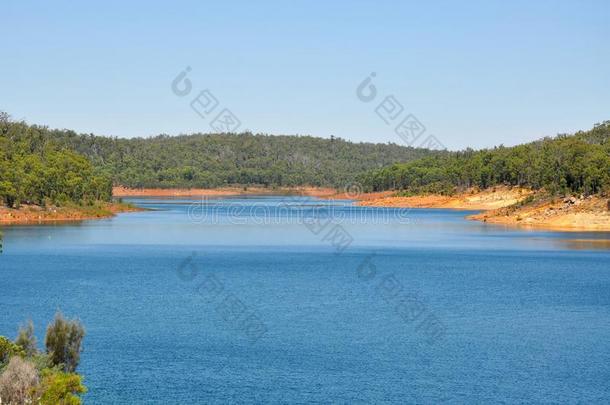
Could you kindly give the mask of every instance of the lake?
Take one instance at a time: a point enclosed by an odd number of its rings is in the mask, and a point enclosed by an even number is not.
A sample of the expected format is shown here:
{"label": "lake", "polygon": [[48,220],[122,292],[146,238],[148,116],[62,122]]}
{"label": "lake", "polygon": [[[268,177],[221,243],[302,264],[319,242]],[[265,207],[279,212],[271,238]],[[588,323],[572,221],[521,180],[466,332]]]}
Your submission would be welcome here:
{"label": "lake", "polygon": [[82,320],[87,330],[79,371],[85,376],[86,404],[285,403],[497,403],[609,403],[610,395],[610,233],[565,233],[513,229],[464,220],[464,211],[354,207],[349,201],[326,202],[310,198],[255,197],[199,201],[151,198],[130,200],[153,211],[123,214],[114,218],[73,224],[10,227],[4,228],[4,252],[0,257],[0,334],[14,338],[18,324],[30,317],[35,323],[40,346],[45,328],[57,309]]}

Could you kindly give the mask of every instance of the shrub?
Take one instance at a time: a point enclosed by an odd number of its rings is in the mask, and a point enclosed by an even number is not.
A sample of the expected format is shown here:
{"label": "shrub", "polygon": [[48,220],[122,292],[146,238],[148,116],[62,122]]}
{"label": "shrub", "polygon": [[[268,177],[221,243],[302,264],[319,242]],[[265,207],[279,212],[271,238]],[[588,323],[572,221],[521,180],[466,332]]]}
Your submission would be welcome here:
{"label": "shrub", "polygon": [[44,370],[42,381],[39,388],[40,392],[39,397],[39,405],[81,405],[81,399],[78,394],[82,394],[87,391],[86,387],[82,384],[82,377],[77,374],[58,372],[54,372],[51,370]]}
{"label": "shrub", "polygon": [[36,338],[34,334],[34,327],[33,323],[30,319],[25,326],[21,326],[19,330],[18,335],[15,341],[15,344],[21,347],[25,353],[26,357],[31,357],[37,353],[37,342]]}
{"label": "shrub", "polygon": [[20,405],[34,402],[32,401],[35,394],[35,390],[38,385],[39,379],[38,372],[33,364],[17,356],[11,358],[9,364],[0,376],[0,403],[10,405]]}
{"label": "shrub", "polygon": [[14,356],[24,356],[25,354],[22,348],[14,343],[4,336],[0,336],[0,369],[2,369],[5,365],[9,363],[10,358]]}

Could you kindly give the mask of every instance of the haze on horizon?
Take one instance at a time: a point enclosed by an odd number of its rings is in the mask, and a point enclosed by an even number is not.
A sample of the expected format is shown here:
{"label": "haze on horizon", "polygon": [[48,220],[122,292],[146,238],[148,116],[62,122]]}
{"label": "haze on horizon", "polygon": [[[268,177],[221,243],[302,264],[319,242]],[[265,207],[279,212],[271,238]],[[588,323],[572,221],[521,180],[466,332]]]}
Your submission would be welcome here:
{"label": "haze on horizon", "polygon": [[[132,2],[76,3],[8,0],[2,7],[3,62],[0,67],[0,109],[28,122],[95,134],[127,137],[214,131],[210,126],[213,115],[202,119],[189,104],[199,92],[208,89],[218,102],[218,109],[229,108],[241,122],[239,129],[274,134],[307,134],[324,137],[333,135],[354,141],[403,143],[374,110],[385,96],[392,95],[404,106],[404,114],[413,114],[449,149],[519,144],[545,136],[591,128],[593,124],[610,118],[610,41],[610,3],[605,1],[473,2],[464,5],[441,0],[432,4],[381,1],[291,2],[269,1],[259,5],[247,2]],[[356,88],[372,71],[378,95],[372,103],[362,102],[356,95]],[[171,86],[175,77],[188,66],[193,91],[187,96],[177,96]]]}

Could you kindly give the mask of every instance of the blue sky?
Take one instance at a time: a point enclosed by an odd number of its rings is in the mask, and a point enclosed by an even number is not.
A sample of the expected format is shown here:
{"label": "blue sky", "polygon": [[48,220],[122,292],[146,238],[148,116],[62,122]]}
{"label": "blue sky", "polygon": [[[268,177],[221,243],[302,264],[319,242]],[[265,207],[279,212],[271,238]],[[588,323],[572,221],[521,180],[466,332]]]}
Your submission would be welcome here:
{"label": "blue sky", "polygon": [[[610,1],[420,1],[201,1],[147,2],[107,1],[92,2],[7,0],[2,4],[0,83],[0,108],[20,120],[83,132],[124,137],[211,131],[209,118],[199,117],[189,104],[205,88],[241,121],[240,130],[278,134],[308,134],[325,137],[333,135],[356,141],[403,142],[375,113],[375,107],[390,94],[404,106],[404,114],[414,114],[428,130],[450,149],[516,144],[548,135],[590,128],[595,123],[610,118]],[[379,95],[369,104],[356,98],[356,87],[372,72],[376,73],[373,83]],[[172,80],[189,65],[192,93],[181,98],[171,91]]]}

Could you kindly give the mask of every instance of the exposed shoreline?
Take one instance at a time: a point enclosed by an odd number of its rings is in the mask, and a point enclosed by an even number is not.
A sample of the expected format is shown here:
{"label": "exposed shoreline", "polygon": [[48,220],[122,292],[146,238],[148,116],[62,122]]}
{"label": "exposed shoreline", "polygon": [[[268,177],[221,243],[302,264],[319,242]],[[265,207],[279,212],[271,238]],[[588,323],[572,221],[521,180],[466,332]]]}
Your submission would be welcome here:
{"label": "exposed shoreline", "polygon": [[93,206],[86,206],[52,207],[44,208],[32,205],[25,205],[18,209],[8,208],[0,205],[0,226],[25,225],[32,225],[67,222],[76,222],[85,220],[102,219],[112,217],[119,213],[144,211],[144,209],[127,204],[121,203],[98,203]]}
{"label": "exposed shoreline", "polygon": [[140,189],[115,186],[113,192],[113,197],[218,197],[229,196],[252,195],[303,195],[321,197],[326,197],[336,195],[337,191],[331,188],[303,187],[296,187],[292,188],[286,187],[277,188],[256,186],[252,187],[226,187],[210,189],[194,188],[170,188],[166,189],[156,188],[144,188]]}
{"label": "exposed shoreline", "polygon": [[583,200],[571,196],[570,203],[563,202],[559,199],[534,201],[541,196],[531,190],[524,188],[499,186],[483,190],[472,189],[460,194],[449,196],[431,194],[410,196],[396,196],[396,192],[390,191],[371,193],[361,193],[356,190],[341,191],[330,188],[311,187],[277,188],[253,187],[227,187],[215,189],[132,189],[116,186],[113,191],[116,197],[219,197],[249,195],[302,195],[331,200],[342,199],[356,200],[356,205],[374,207],[433,208],[482,211],[481,213],[467,216],[466,219],[519,228],[532,228],[556,231],[610,231],[610,213],[607,209],[606,200],[592,196]]}
{"label": "exposed shoreline", "polygon": [[357,204],[361,206],[386,207],[425,208],[437,208],[461,210],[491,210],[506,207],[522,201],[534,193],[530,190],[521,188],[514,188],[499,187],[482,191],[472,190],[464,193],[448,196],[433,194],[409,196],[385,196],[380,198],[359,200]]}
{"label": "exposed shoreline", "polygon": [[350,199],[366,201],[394,195],[394,191],[388,191],[373,193],[361,193],[357,190],[339,191],[333,188],[327,187],[315,187],[311,186],[266,188],[258,186],[250,187],[225,187],[213,189],[208,189],[194,188],[190,189],[184,188],[170,188],[166,189],[154,188],[149,188],[137,189],[118,186],[113,188],[113,196],[118,198],[141,197],[226,197],[253,195],[297,195],[313,197],[332,200],[345,199]]}
{"label": "exposed shoreline", "polygon": [[[596,196],[546,199],[541,198],[532,191],[522,188],[497,187],[484,190],[472,190],[451,196],[435,195],[396,196],[395,192],[360,193],[356,190],[339,191],[332,188],[309,187],[279,188],[251,187],[227,187],[215,189],[133,189],[115,186],[113,190],[114,197],[224,197],[254,195],[301,195],[331,200],[342,199],[355,200],[357,206],[409,208],[434,208],[483,211],[465,218],[497,225],[503,225],[512,227],[556,231],[582,231],[587,232],[610,231],[610,213],[607,200]],[[121,203],[99,203],[94,206],[49,207],[45,209],[35,206],[24,206],[18,210],[0,207],[0,226],[69,222],[108,218],[120,213],[141,211],[144,209]]]}
{"label": "exposed shoreline", "polygon": [[475,220],[498,225],[504,225],[512,227],[558,231],[589,232],[610,231],[610,212],[607,200],[596,196],[559,198],[546,198],[527,189],[500,187],[480,191],[474,190],[452,196],[432,195],[422,195],[407,197],[392,196],[364,201],[360,200],[357,204],[363,206],[387,207],[424,208],[436,208],[466,210],[477,210],[483,212],[467,216],[468,220]]}
{"label": "exposed shoreline", "polygon": [[470,219],[494,224],[533,229],[539,229],[555,231],[581,232],[610,231],[610,210],[608,210],[608,200],[595,196],[583,197],[572,196],[564,198],[542,198],[537,201],[533,201],[522,206],[510,206],[483,212],[466,217]]}

